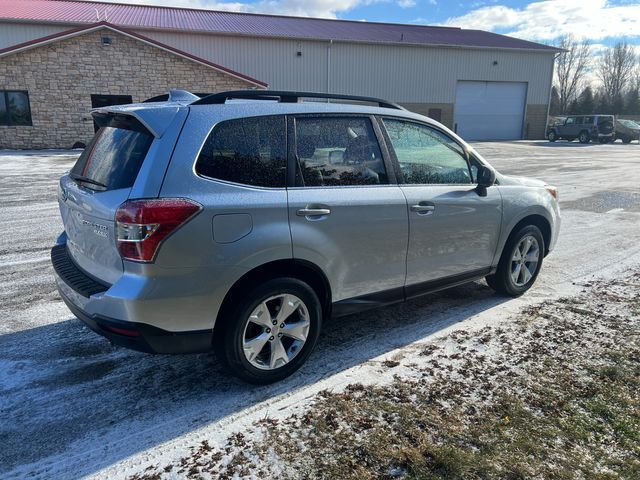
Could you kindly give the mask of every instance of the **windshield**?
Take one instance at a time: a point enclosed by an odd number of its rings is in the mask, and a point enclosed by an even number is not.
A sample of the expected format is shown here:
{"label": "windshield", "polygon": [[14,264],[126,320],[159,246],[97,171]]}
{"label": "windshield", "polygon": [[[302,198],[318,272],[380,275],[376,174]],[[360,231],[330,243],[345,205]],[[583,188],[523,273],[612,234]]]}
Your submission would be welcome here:
{"label": "windshield", "polygon": [[153,136],[141,125],[135,120],[109,119],[107,118],[98,123],[102,126],[78,159],[70,173],[71,178],[89,188],[97,190],[112,190],[132,187],[145,157],[153,140]]}

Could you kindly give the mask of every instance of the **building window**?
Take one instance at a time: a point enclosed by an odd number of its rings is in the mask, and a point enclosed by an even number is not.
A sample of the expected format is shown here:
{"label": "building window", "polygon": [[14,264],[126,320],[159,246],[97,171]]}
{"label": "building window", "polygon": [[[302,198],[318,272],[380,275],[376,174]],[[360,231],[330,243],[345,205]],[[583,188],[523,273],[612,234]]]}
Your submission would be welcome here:
{"label": "building window", "polygon": [[28,92],[24,91],[20,91],[0,90],[0,125],[8,126],[21,125],[32,125],[32,121],[29,101]]}

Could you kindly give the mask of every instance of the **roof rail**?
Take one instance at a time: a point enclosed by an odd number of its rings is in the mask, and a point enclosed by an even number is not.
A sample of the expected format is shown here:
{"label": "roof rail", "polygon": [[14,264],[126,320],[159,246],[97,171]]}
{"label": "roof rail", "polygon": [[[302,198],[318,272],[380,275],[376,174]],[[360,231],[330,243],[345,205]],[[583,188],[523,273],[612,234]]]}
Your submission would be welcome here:
{"label": "roof rail", "polygon": [[405,110],[405,108],[395,103],[372,97],[310,92],[287,91],[265,90],[237,90],[217,93],[206,96],[190,104],[190,105],[197,105],[224,104],[227,100],[234,99],[273,100],[283,103],[299,103],[305,98],[331,99],[352,101],[374,103],[383,108],[388,108],[401,110]]}

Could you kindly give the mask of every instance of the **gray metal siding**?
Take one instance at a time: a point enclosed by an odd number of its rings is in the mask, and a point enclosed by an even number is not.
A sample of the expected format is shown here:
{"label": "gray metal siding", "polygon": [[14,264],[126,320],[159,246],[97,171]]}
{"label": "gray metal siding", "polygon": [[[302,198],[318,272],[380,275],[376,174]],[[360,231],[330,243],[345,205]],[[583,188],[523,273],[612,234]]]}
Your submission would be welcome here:
{"label": "gray metal siding", "polygon": [[[160,31],[136,30],[143,35],[266,82],[274,89],[292,89],[322,91],[376,96],[407,103],[454,103],[457,80],[514,81],[528,83],[527,104],[548,104],[550,82],[554,53],[439,47],[382,45],[335,42],[330,46],[327,41],[305,41],[201,34]],[[0,27],[0,48],[23,42],[68,29],[73,27],[57,25],[20,24],[1,22]],[[327,67],[331,73],[328,80]]]}
{"label": "gray metal siding", "polygon": [[27,23],[14,23],[0,22],[0,50],[10,46],[30,41],[39,38],[74,28],[72,26],[62,25],[31,24]]}
{"label": "gray metal siding", "polygon": [[330,65],[329,91],[340,93],[373,95],[401,102],[426,103],[454,103],[457,80],[515,81],[529,83],[527,103],[547,103],[549,94],[549,80],[553,63],[553,54],[536,52],[413,46],[398,46],[335,42],[330,46],[328,42],[300,41],[186,34],[170,32],[140,31],[146,36],[267,82],[271,88],[286,89],[327,90],[327,52],[330,47]]}

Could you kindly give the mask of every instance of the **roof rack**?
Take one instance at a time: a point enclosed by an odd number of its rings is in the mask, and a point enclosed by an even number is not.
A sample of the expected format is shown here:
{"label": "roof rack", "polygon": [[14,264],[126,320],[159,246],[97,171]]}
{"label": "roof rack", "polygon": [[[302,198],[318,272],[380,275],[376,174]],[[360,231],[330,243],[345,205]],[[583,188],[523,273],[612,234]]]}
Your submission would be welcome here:
{"label": "roof rack", "polygon": [[388,108],[402,110],[406,110],[405,108],[395,103],[372,97],[310,92],[285,91],[265,90],[237,90],[217,93],[206,96],[189,104],[192,105],[224,104],[227,100],[234,99],[269,100],[284,103],[300,103],[303,98],[310,98],[344,100],[351,101],[373,103],[383,108]]}

